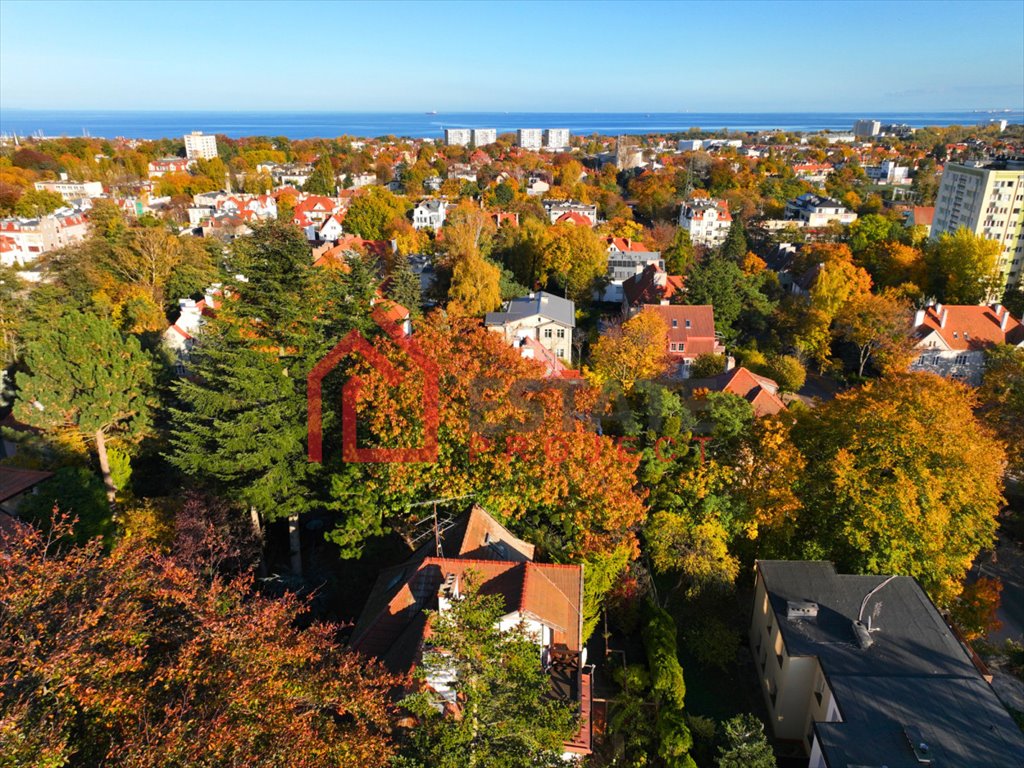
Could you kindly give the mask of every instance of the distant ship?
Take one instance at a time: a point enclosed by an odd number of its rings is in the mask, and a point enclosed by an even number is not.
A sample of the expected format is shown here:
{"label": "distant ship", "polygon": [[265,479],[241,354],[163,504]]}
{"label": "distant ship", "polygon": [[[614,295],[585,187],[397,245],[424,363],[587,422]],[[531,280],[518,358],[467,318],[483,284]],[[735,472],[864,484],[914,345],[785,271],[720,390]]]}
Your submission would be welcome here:
{"label": "distant ship", "polygon": [[435,110],[431,111],[429,111],[424,114],[431,115],[436,115],[439,113]]}

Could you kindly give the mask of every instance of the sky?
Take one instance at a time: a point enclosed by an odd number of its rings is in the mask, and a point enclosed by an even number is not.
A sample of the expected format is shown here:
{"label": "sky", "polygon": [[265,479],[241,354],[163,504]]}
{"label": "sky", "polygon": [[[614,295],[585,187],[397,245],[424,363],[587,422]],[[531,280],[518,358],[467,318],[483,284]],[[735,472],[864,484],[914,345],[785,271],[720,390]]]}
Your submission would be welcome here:
{"label": "sky", "polygon": [[1024,1],[954,2],[621,2],[285,2],[281,1],[65,2],[2,0],[0,7],[0,108],[174,110],[677,112],[682,111],[923,111],[1024,108]]}

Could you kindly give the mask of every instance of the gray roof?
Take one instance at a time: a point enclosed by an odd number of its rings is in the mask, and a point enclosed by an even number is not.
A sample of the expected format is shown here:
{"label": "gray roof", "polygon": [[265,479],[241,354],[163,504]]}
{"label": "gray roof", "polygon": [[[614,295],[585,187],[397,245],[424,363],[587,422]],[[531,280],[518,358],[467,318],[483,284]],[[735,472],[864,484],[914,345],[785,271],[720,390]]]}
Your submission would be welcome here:
{"label": "gray roof", "polygon": [[540,291],[521,298],[513,299],[506,303],[504,311],[487,313],[485,317],[485,325],[502,325],[536,315],[575,328],[575,309],[573,301],[554,295],[544,291]]}
{"label": "gray roof", "polygon": [[[870,619],[872,645],[864,650],[858,645],[852,627],[865,596],[889,577],[837,574],[830,562],[758,561],[758,568],[764,580],[789,656],[817,656],[835,697],[843,722],[815,724],[815,729],[829,768],[846,768],[850,765],[885,765],[889,768],[916,768],[920,765],[909,744],[904,728],[914,729],[929,746],[936,768],[1021,768],[1024,764],[1024,736],[971,662],[968,655],[916,581],[909,577],[895,577],[867,601],[863,616],[865,624]],[[810,600],[819,604],[815,619],[787,620],[787,601]]]}

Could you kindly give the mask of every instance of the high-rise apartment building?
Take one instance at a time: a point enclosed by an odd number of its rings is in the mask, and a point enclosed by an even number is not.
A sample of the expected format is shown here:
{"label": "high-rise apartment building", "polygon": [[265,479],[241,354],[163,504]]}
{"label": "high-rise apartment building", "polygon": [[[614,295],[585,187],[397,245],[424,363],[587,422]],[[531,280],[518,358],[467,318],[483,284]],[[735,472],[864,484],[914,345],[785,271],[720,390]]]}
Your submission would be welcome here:
{"label": "high-rise apartment building", "polygon": [[453,128],[451,129],[445,129],[445,143],[449,146],[468,146],[472,139],[472,133],[471,129],[465,128]]}
{"label": "high-rise apartment building", "polygon": [[568,148],[570,144],[570,133],[568,129],[562,128],[556,128],[554,129],[548,129],[544,130],[544,146],[549,149],[559,149]]}
{"label": "high-rise apartment building", "polygon": [[195,131],[184,136],[186,155],[188,159],[212,159],[217,157],[217,151],[216,138],[214,135],[206,134],[200,131]]}
{"label": "high-rise apartment building", "polygon": [[853,133],[856,138],[869,138],[878,136],[881,130],[881,123],[877,120],[869,120],[863,119],[855,122],[853,126]]}
{"label": "high-rise apartment building", "polygon": [[931,237],[936,240],[942,233],[952,233],[963,226],[977,235],[999,242],[1002,248],[997,260],[1005,287],[1021,286],[1022,282],[1022,266],[1024,256],[1024,159],[992,161],[978,166],[950,163],[945,166],[936,201]]}
{"label": "high-rise apartment building", "polygon": [[480,129],[474,129],[472,132],[472,141],[475,146],[479,147],[495,143],[497,138],[497,131],[493,128],[484,128]]}
{"label": "high-rise apartment building", "polygon": [[517,134],[517,143],[521,148],[539,150],[542,146],[543,133],[542,129],[534,129],[518,129]]}

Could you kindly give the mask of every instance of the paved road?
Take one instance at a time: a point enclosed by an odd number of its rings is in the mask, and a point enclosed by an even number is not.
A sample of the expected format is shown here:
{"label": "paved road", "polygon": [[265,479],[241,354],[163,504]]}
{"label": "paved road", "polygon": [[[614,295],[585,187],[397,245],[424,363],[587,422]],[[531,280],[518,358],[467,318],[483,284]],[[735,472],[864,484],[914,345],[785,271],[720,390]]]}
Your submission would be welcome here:
{"label": "paved road", "polygon": [[1024,641],[1024,550],[1006,536],[1000,535],[994,558],[990,559],[986,554],[982,556],[971,573],[997,578],[1002,582],[1001,601],[998,616],[1002,624],[1001,630],[992,633],[988,639],[992,642],[1000,642],[1011,637],[1019,642]]}

